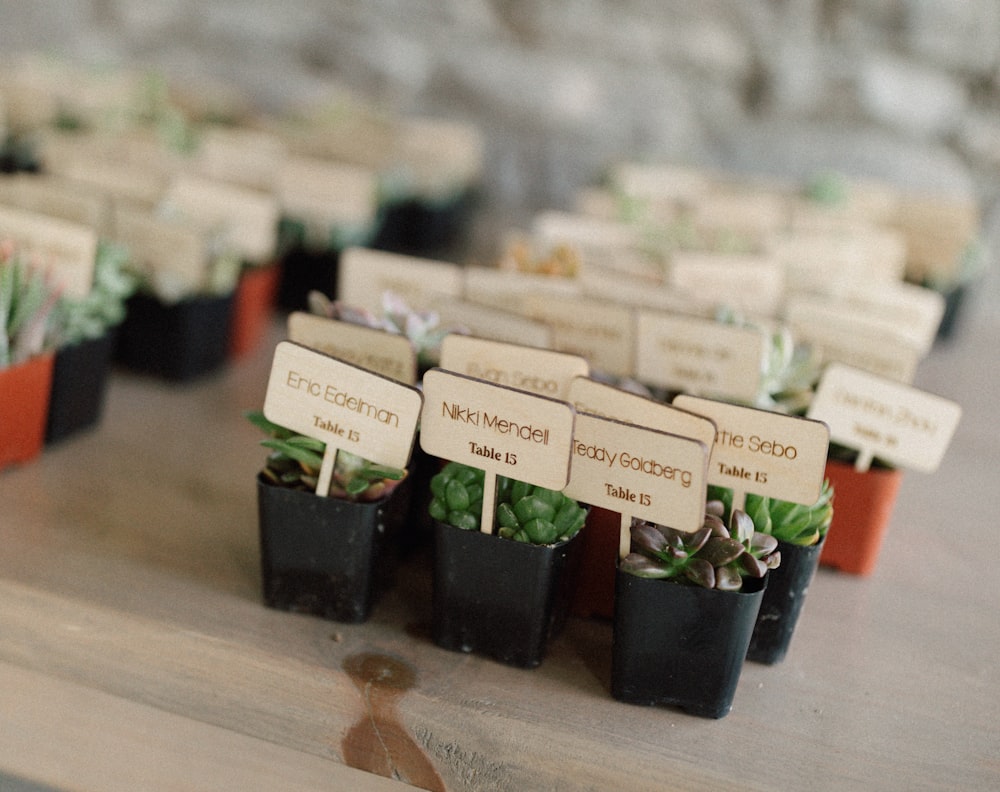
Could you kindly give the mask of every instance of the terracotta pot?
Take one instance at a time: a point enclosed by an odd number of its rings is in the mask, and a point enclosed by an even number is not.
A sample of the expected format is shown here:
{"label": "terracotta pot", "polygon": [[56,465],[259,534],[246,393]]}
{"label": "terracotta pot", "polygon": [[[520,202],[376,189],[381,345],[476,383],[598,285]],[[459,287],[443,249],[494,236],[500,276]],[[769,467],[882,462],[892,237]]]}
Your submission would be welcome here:
{"label": "terracotta pot", "polygon": [[44,445],[45,432],[51,395],[54,356],[51,352],[37,356],[17,365],[0,370],[0,469],[10,465],[29,462],[39,455]]}
{"label": "terracotta pot", "polygon": [[275,262],[262,266],[244,267],[234,295],[228,344],[228,352],[230,356],[237,359],[246,356],[255,350],[263,338],[273,313],[281,272],[280,266]]}
{"label": "terracotta pot", "polygon": [[850,574],[869,575],[875,570],[884,538],[889,526],[902,478],[902,469],[872,468],[864,472],[857,471],[851,464],[835,460],[828,460],[825,473],[834,491],[834,510],[833,519],[820,558],[820,565],[833,567]]}
{"label": "terracotta pot", "polygon": [[580,567],[572,608],[573,615],[588,618],[596,617],[610,619],[614,616],[615,581],[621,526],[621,514],[598,507],[591,507],[586,530],[581,538]]}
{"label": "terracotta pot", "polygon": [[612,652],[611,692],[615,699],[631,704],[679,707],[691,715],[721,719],[730,712],[767,579],[745,579],[741,592],[730,592],[662,580],[641,578],[618,569],[616,573],[616,597]]}

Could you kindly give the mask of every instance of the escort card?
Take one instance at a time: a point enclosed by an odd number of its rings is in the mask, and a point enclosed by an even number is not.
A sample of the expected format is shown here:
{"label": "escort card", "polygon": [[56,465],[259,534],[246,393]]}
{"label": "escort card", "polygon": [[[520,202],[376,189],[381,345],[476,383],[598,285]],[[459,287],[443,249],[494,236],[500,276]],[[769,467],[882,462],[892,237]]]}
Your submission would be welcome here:
{"label": "escort card", "polygon": [[859,471],[867,470],[875,456],[893,465],[928,473],[936,470],[954,433],[961,415],[961,408],[953,402],[845,365],[832,364],[825,369],[807,415],[829,424],[832,441],[859,451],[856,467]]}
{"label": "escort card", "polygon": [[317,486],[317,495],[327,496],[337,451],[343,449],[374,462],[395,468],[405,468],[409,460],[422,406],[422,397],[419,390],[290,341],[283,341],[276,346],[263,409],[268,420],[299,433],[326,442],[326,448]]}
{"label": "escort card", "polygon": [[116,206],[114,210],[112,238],[128,249],[131,262],[148,277],[154,278],[158,274],[166,274],[183,289],[195,290],[203,286],[209,261],[206,241],[202,234],[190,228],[161,220],[147,211],[123,206]]}
{"label": "escort card", "polygon": [[492,533],[495,505],[496,475],[502,475],[549,489],[562,490],[568,482],[576,411],[568,403],[436,368],[425,373],[423,380],[424,407],[421,417],[420,445],[428,454],[486,470],[481,528],[484,533]]}
{"label": "escort card", "polygon": [[359,247],[351,247],[341,253],[338,270],[338,298],[347,305],[366,309],[377,315],[383,315],[383,293],[393,292],[415,308],[421,308],[439,296],[459,297],[462,292],[462,270],[456,264]]}
{"label": "escort card", "polygon": [[760,383],[766,340],[763,330],[724,324],[711,320],[640,310],[638,314],[635,377],[645,384],[701,395],[751,402],[756,398]]}
{"label": "escort card", "polygon": [[377,204],[377,181],[375,172],[365,168],[331,160],[298,156],[290,156],[282,162],[277,172],[275,191],[283,215],[306,223],[308,235],[326,240],[333,230],[367,230],[374,224]]}
{"label": "escort card", "polygon": [[704,298],[710,298],[714,303],[728,306],[750,315],[773,317],[778,310],[784,295],[784,272],[778,261],[767,256],[752,254],[728,254],[698,251],[681,251],[672,255],[669,268],[668,286]]}
{"label": "escort card", "polygon": [[701,296],[682,293],[664,286],[660,280],[652,281],[624,276],[620,273],[608,269],[588,266],[582,269],[578,278],[583,295],[602,300],[609,300],[636,308],[644,308],[664,312],[709,318],[715,313],[715,304]]}
{"label": "escort card", "polygon": [[461,327],[468,331],[471,335],[486,339],[534,347],[551,348],[552,331],[548,326],[522,315],[459,299],[443,297],[434,297],[429,304],[431,309],[438,313],[443,325],[450,327]]}
{"label": "escort card", "polygon": [[171,181],[160,204],[160,209],[179,212],[183,219],[208,230],[222,232],[225,247],[234,252],[247,262],[260,263],[273,257],[276,251],[279,209],[276,199],[271,195],[257,190],[203,177],[181,174]]}
{"label": "escort card", "polygon": [[32,265],[47,273],[65,296],[73,298],[82,298],[90,293],[93,283],[97,241],[96,231],[85,226],[8,206],[0,206],[0,239],[11,241]]}
{"label": "escort card", "polygon": [[413,345],[406,336],[313,314],[297,311],[288,316],[288,334],[290,340],[352,364],[409,385],[415,384],[417,379],[417,356]]}
{"label": "escort card", "polygon": [[104,196],[66,179],[40,174],[7,176],[0,180],[0,203],[28,211],[78,224],[94,230],[99,237],[106,232],[110,205]]}
{"label": "escort card", "polygon": [[524,310],[527,316],[552,328],[551,347],[556,350],[577,355],[585,359],[595,369],[614,376],[630,377],[634,369],[635,331],[635,312],[627,306],[606,301],[573,297],[559,297],[530,294],[526,296]]}
{"label": "escort card", "polygon": [[708,483],[732,489],[734,508],[743,508],[746,494],[750,493],[806,505],[814,504],[820,494],[824,478],[830,438],[830,429],[822,421],[792,416],[695,397],[682,394],[673,399],[673,405],[708,417],[715,421],[717,430],[709,462]]}
{"label": "escort card", "polygon": [[278,171],[287,154],[285,145],[278,136],[265,131],[239,127],[209,126],[201,131],[198,148],[195,155],[197,167],[201,173],[208,177],[261,190],[273,190],[276,183]]}
{"label": "escort card", "polygon": [[442,340],[440,368],[517,389],[556,399],[564,399],[568,393],[570,384],[575,377],[589,375],[589,363],[578,356],[547,349],[534,348],[451,333]]}
{"label": "escort card", "polygon": [[856,284],[848,287],[840,297],[846,308],[852,309],[870,321],[884,324],[886,329],[902,337],[926,354],[934,343],[945,309],[945,298],[940,292],[914,284],[901,282],[888,282],[864,289]]}
{"label": "escort card", "polygon": [[521,273],[513,271],[474,266],[464,268],[463,295],[466,300],[515,313],[522,313],[526,296],[530,294],[561,296],[572,296],[580,293],[580,286],[576,279],[564,277]]}

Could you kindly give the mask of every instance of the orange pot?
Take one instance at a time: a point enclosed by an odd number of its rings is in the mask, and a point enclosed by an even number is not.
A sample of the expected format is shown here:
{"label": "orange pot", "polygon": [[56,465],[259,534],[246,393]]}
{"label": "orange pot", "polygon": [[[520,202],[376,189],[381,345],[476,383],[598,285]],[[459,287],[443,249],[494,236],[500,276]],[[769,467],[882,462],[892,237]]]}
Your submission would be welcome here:
{"label": "orange pot", "polygon": [[261,342],[273,312],[280,276],[280,267],[276,262],[267,265],[244,268],[234,294],[233,311],[229,333],[228,350],[230,357],[241,358],[251,353]]}
{"label": "orange pot", "polygon": [[49,352],[35,357],[25,362],[0,371],[0,470],[9,465],[28,462],[35,458],[43,448],[50,399],[54,358],[54,353]]}
{"label": "orange pot", "polygon": [[884,538],[891,519],[902,478],[902,469],[872,468],[864,472],[858,471],[850,464],[829,459],[825,470],[834,491],[834,515],[820,558],[820,564],[858,575],[869,575],[874,571]]}

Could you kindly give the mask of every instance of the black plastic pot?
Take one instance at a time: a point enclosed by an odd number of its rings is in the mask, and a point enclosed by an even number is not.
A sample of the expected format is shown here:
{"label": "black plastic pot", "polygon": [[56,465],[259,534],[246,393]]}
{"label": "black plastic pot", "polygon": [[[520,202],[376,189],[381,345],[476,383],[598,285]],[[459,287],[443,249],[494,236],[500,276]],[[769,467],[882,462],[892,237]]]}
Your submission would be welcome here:
{"label": "black plastic pot", "polygon": [[448,201],[431,202],[413,198],[388,203],[380,208],[378,227],[371,246],[376,249],[410,255],[425,256],[443,253],[460,240],[469,224],[476,199],[473,190],[464,191]]}
{"label": "black plastic pot", "polygon": [[768,664],[775,664],[783,660],[786,655],[810,585],[819,562],[823,541],[811,546],[801,546],[780,542],[781,564],[775,569],[769,571],[767,583],[747,653],[747,660]]}
{"label": "black plastic pot", "polygon": [[367,620],[379,594],[392,582],[396,557],[389,551],[387,536],[401,524],[407,512],[409,486],[405,480],[387,496],[375,502],[352,502],[271,485],[258,476],[257,483],[263,598],[268,607],[314,615],[335,621],[357,623]]}
{"label": "black plastic pot", "polygon": [[168,305],[154,297],[143,294],[135,294],[128,300],[126,317],[119,330],[115,358],[117,362],[136,372],[158,376],[170,381],[181,382],[198,378],[220,369],[227,359],[229,329],[233,302],[233,293],[225,295],[197,296]]}
{"label": "black plastic pot", "polygon": [[116,344],[117,328],[109,328],[103,335],[95,339],[88,339],[58,350],[55,356],[52,385],[46,428],[45,443],[52,444],[99,423],[102,413]]}
{"label": "black plastic pot", "polygon": [[548,643],[564,626],[570,603],[578,558],[579,534],[562,543],[542,546],[519,542],[480,532],[464,530],[434,521],[435,543],[433,588],[433,639],[438,646],[454,651],[473,652],[512,666],[531,668],[538,666],[544,657]]}
{"label": "black plastic pot", "polygon": [[678,707],[692,715],[719,719],[730,712],[767,578],[746,580],[742,592],[726,592],[668,581],[642,578],[617,570],[613,635],[611,692],[614,699],[633,704]]}

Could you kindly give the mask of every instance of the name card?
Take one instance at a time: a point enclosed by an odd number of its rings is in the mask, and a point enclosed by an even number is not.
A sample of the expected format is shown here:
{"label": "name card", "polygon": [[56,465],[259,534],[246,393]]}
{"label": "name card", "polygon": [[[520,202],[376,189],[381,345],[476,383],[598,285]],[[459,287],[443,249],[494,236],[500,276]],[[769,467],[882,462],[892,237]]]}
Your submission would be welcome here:
{"label": "name card", "polygon": [[508,387],[556,399],[566,399],[570,383],[575,377],[589,375],[589,364],[578,356],[547,349],[535,348],[455,334],[451,334],[442,339],[440,368]]}
{"label": "name card", "polygon": [[327,443],[317,486],[317,494],[325,496],[328,492],[337,450],[343,449],[377,463],[403,469],[409,461],[422,406],[422,397],[419,390],[289,341],[283,341],[276,346],[263,409],[265,415],[270,421]]}
{"label": "name card", "polygon": [[901,281],[884,283],[870,288],[862,288],[857,285],[848,288],[841,296],[844,305],[870,321],[882,324],[888,330],[897,334],[925,354],[930,350],[935,340],[945,309],[945,298],[939,291]]}
{"label": "name card", "polygon": [[90,293],[93,283],[97,238],[95,231],[82,225],[6,206],[0,206],[0,239],[11,241],[20,252],[35,266],[46,272],[66,297],[82,298]]}
{"label": "name card", "polygon": [[298,311],[290,314],[288,318],[288,334],[290,340],[352,364],[409,385],[415,384],[417,379],[417,357],[412,343],[404,336],[377,329]]}
{"label": "name card", "polygon": [[460,327],[466,329],[471,335],[492,340],[534,347],[551,348],[552,332],[550,328],[542,323],[521,315],[495,308],[454,298],[437,297],[431,300],[430,306],[439,316],[443,324],[450,327]]}
{"label": "name card", "polygon": [[875,456],[895,465],[929,473],[937,469],[961,417],[961,408],[952,401],[844,365],[832,364],[825,369],[807,415],[828,423],[833,442],[859,450],[856,468],[861,471],[867,470]]}
{"label": "name card", "polygon": [[112,238],[127,248],[132,264],[149,277],[154,278],[159,274],[166,274],[183,289],[195,290],[201,287],[206,276],[209,261],[207,244],[202,234],[190,228],[164,221],[144,210],[118,206],[114,209]]}
{"label": "name card", "polygon": [[590,299],[571,297],[543,297],[533,294],[526,297],[525,314],[551,328],[551,347],[556,350],[577,355],[585,359],[595,369],[611,375],[624,377],[632,375],[635,344],[635,317],[632,309],[624,305]]}
{"label": "name card", "polygon": [[284,216],[305,222],[315,235],[328,235],[333,229],[367,229],[374,223],[377,204],[377,179],[374,171],[363,167],[317,158],[290,156],[281,163],[276,176],[275,194]]}
{"label": "name card", "polygon": [[474,266],[464,268],[463,295],[466,300],[515,313],[522,313],[526,298],[530,294],[560,296],[572,296],[580,293],[580,285],[574,278],[520,273],[513,271]]}
{"label": "name card", "polygon": [[797,298],[790,302],[786,310],[786,322],[797,341],[811,345],[817,352],[822,363],[840,362],[901,383],[912,382],[922,355],[919,347],[897,335],[886,325],[859,316],[856,311],[844,311],[830,305]]}
{"label": "name card", "polygon": [[492,533],[495,504],[495,476],[502,475],[550,489],[562,490],[568,482],[575,420],[575,412],[571,404],[436,368],[425,373],[423,380],[424,407],[421,419],[420,444],[429,454],[486,470],[481,528],[484,533]]}
{"label": "name card", "polygon": [[440,296],[460,297],[462,290],[462,271],[457,265],[434,260],[358,247],[351,247],[341,253],[338,270],[338,298],[347,305],[366,309],[378,315],[383,313],[382,299],[385,292],[394,292],[414,307],[421,308]]}
{"label": "name card", "polygon": [[671,258],[669,270],[669,286],[704,298],[708,297],[716,304],[723,304],[747,313],[760,316],[775,316],[784,294],[784,273],[778,262],[772,258],[751,254],[728,254],[694,251],[675,253]]}
{"label": "name card", "polygon": [[759,388],[766,338],[762,330],[723,324],[711,320],[640,310],[637,317],[637,345],[635,375],[643,383],[689,393],[749,402],[755,399]]}
{"label": "name card", "polygon": [[654,281],[624,276],[620,273],[605,268],[593,267],[584,267],[578,278],[583,295],[605,301],[610,300],[627,306],[677,314],[710,318],[715,313],[715,304],[701,296],[682,293],[667,287],[659,280]]}
{"label": "name card", "polygon": [[733,490],[733,507],[742,509],[747,492],[811,506],[819,496],[824,478],[830,437],[830,429],[819,420],[796,417],[681,394],[673,400],[674,405],[711,418],[718,428],[712,448],[708,472],[708,483]]}
{"label": "name card", "polygon": [[0,203],[35,213],[81,225],[94,230],[99,237],[106,231],[110,203],[105,197],[66,179],[40,174],[5,176],[0,182]]}
{"label": "name card", "polygon": [[182,219],[205,229],[222,233],[225,246],[246,261],[261,262],[271,258],[276,252],[279,209],[276,199],[270,194],[216,180],[185,174],[181,174],[172,180],[160,204],[161,210],[180,212]]}
{"label": "name card", "polygon": [[278,136],[264,131],[237,127],[210,126],[200,132],[200,141],[195,156],[198,169],[207,177],[262,190],[274,190],[278,171],[287,154],[286,147]]}
{"label": "name card", "polygon": [[612,175],[612,181],[622,193],[629,197],[641,199],[656,203],[667,204],[680,201],[690,202],[707,193],[712,186],[713,176],[709,171],[672,165],[656,165],[640,163],[622,163],[615,168]]}

